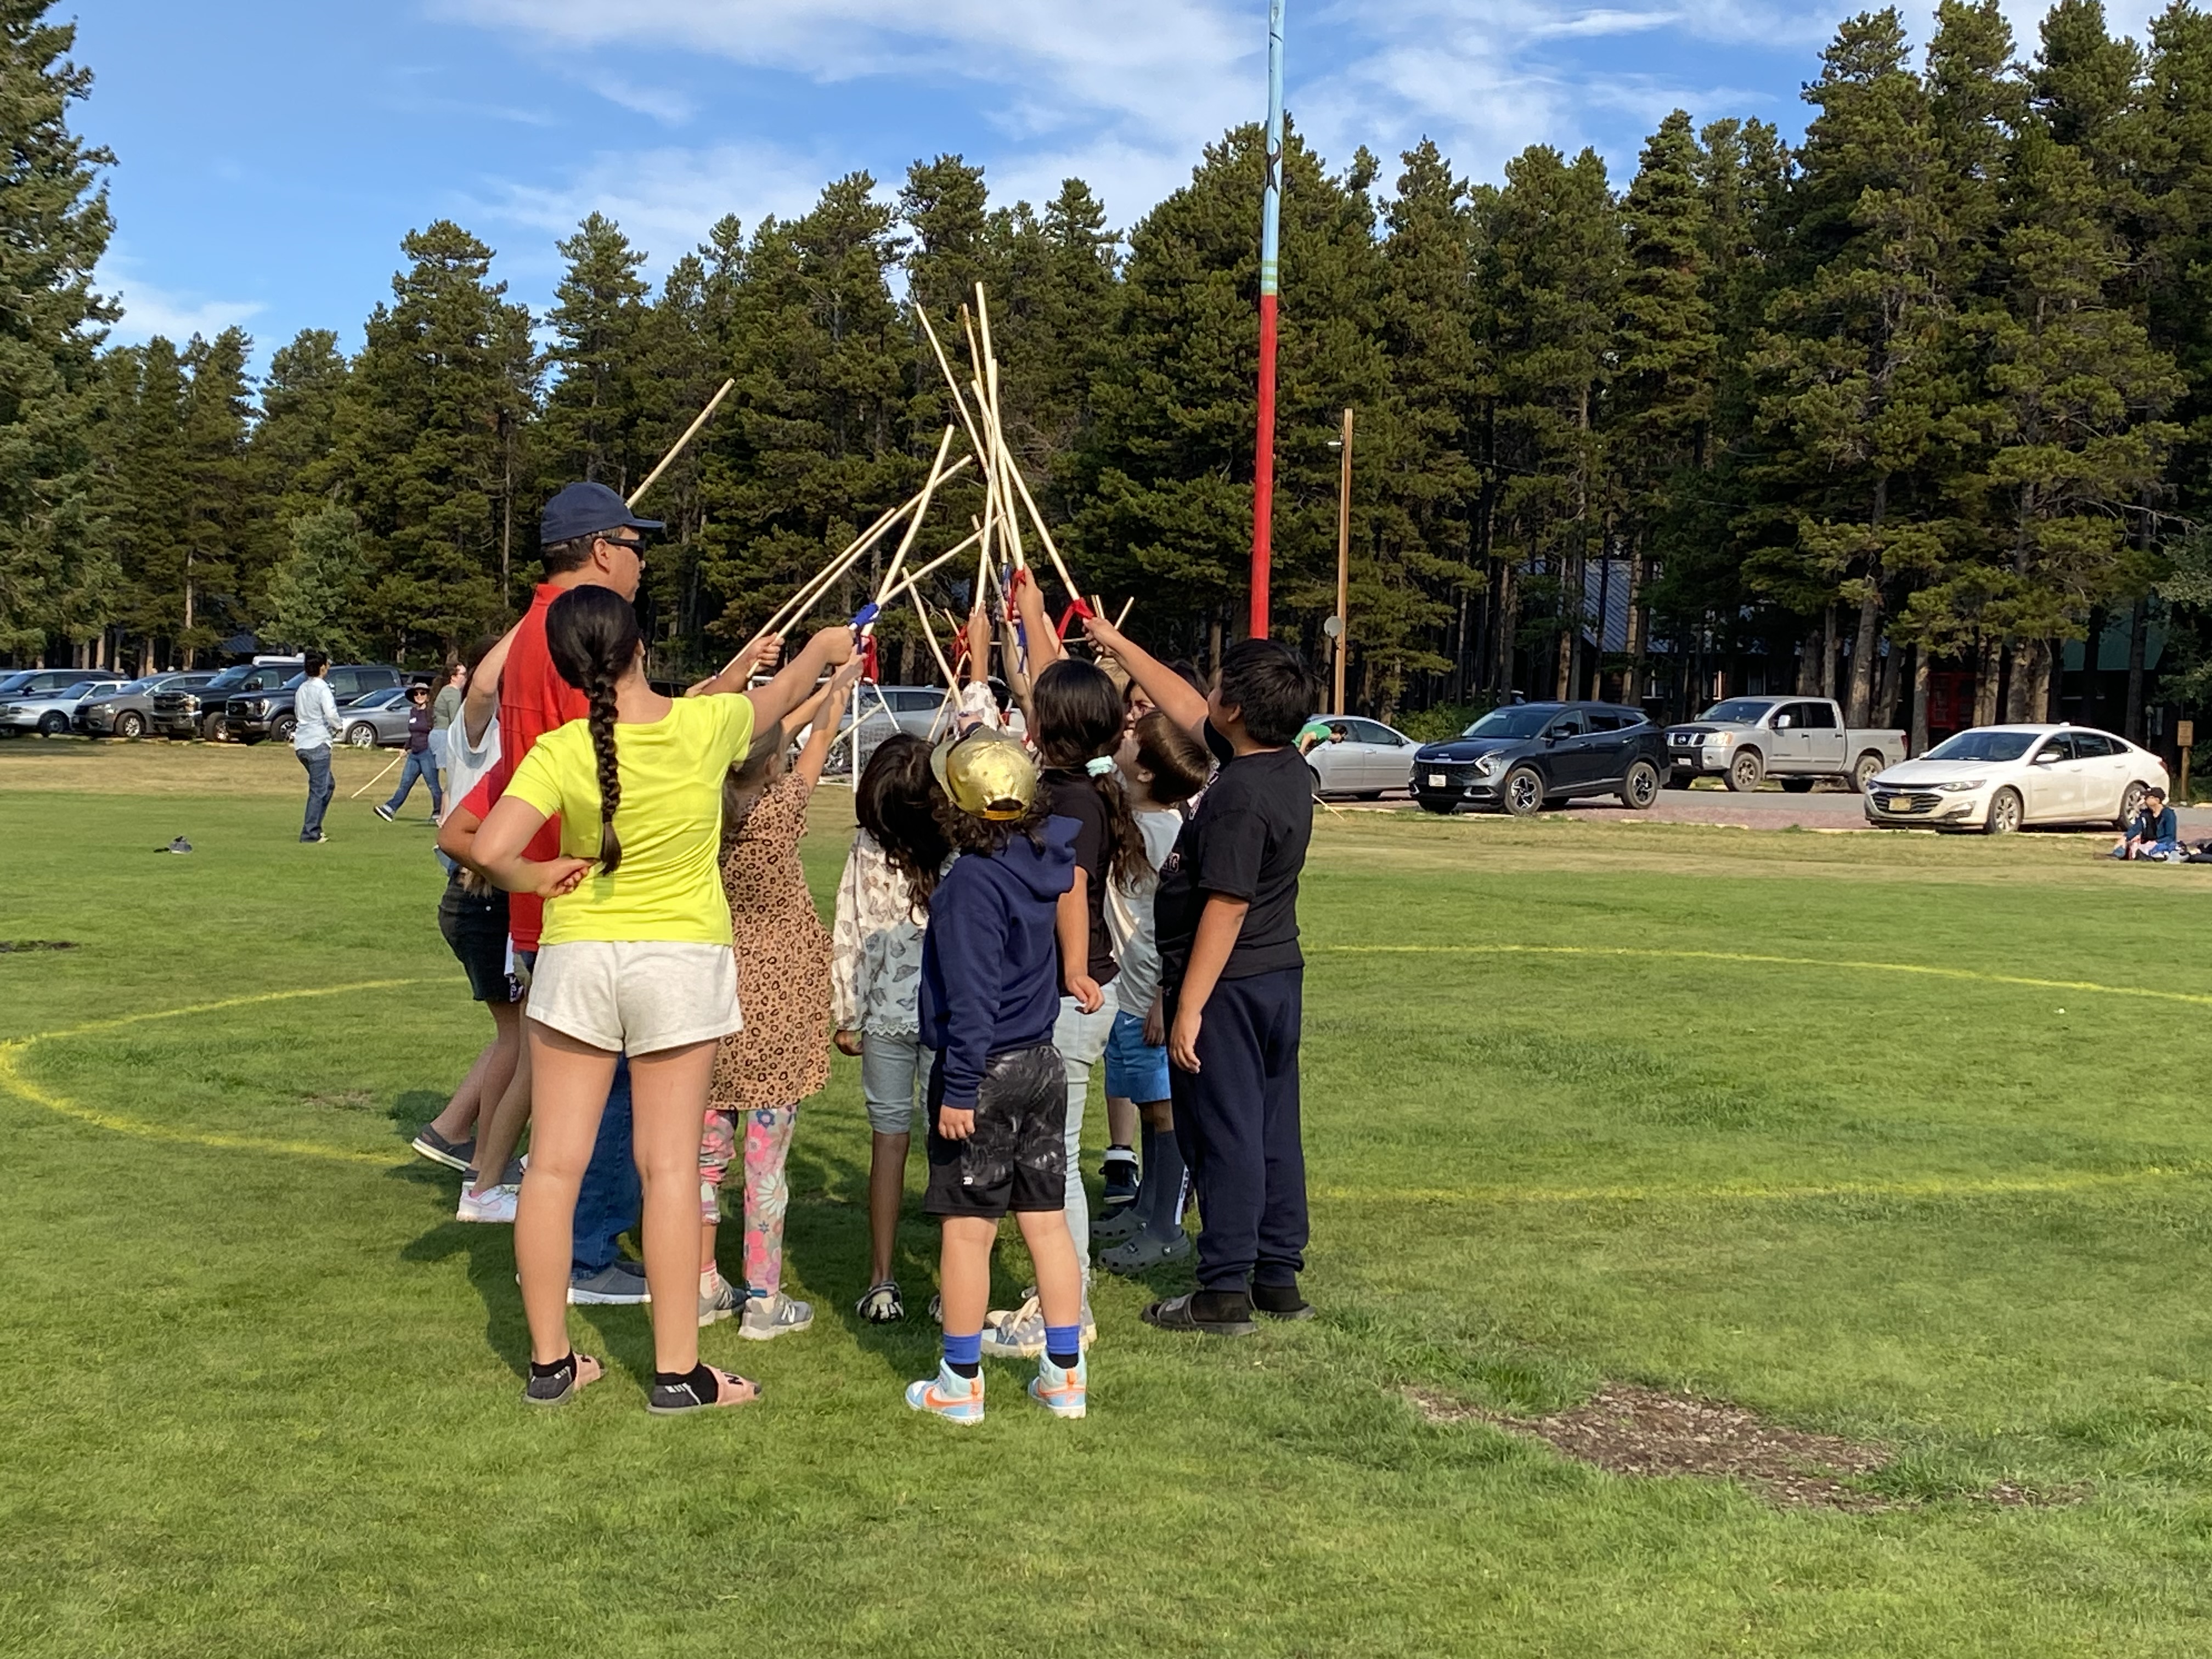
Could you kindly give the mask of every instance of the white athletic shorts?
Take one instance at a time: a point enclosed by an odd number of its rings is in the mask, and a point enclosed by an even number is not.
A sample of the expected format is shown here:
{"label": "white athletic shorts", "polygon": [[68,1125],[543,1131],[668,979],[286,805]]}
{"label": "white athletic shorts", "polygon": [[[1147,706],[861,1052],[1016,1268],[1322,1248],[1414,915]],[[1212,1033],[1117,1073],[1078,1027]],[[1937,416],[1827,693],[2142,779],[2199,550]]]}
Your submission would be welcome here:
{"label": "white athletic shorts", "polygon": [[582,940],[545,945],[537,957],[526,1007],[529,1018],[596,1048],[641,1055],[723,1036],[743,1029],[738,1000],[737,968],[732,946],[685,942]]}

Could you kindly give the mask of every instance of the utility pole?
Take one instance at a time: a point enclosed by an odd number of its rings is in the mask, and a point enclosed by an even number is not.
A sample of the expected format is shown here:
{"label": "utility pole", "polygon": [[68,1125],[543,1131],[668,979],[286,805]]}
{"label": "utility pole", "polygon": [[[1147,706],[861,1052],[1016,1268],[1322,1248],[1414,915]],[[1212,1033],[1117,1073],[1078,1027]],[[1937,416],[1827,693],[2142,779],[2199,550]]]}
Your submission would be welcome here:
{"label": "utility pole", "polygon": [[1346,690],[1348,649],[1348,593],[1349,507],[1352,483],[1354,410],[1348,406],[1343,410],[1340,438],[1334,447],[1340,449],[1340,495],[1335,625],[1334,632],[1334,699],[1331,711],[1340,715],[1346,713]]}

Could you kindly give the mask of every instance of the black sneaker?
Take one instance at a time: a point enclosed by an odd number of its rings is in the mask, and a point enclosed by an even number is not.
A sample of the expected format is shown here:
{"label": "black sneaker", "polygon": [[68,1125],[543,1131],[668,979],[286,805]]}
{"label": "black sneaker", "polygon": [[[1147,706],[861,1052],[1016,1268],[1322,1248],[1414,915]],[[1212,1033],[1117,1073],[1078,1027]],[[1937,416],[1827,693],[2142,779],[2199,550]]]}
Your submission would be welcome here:
{"label": "black sneaker", "polygon": [[1287,1286],[1253,1285],[1249,1299],[1255,1311],[1266,1316],[1284,1321],[1302,1321],[1315,1318],[1316,1310],[1304,1299],[1294,1283]]}

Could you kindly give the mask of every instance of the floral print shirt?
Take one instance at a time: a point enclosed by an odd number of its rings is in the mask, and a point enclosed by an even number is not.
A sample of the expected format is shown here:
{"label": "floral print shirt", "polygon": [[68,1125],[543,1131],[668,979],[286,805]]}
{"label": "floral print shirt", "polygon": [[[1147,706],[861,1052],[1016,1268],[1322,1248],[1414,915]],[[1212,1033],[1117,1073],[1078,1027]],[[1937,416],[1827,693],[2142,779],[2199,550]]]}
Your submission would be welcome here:
{"label": "floral print shirt", "polygon": [[927,911],[916,909],[906,878],[894,867],[879,843],[865,830],[857,832],[838,886],[832,934],[832,1009],[835,1029],[912,1038],[919,1034],[918,1000]]}

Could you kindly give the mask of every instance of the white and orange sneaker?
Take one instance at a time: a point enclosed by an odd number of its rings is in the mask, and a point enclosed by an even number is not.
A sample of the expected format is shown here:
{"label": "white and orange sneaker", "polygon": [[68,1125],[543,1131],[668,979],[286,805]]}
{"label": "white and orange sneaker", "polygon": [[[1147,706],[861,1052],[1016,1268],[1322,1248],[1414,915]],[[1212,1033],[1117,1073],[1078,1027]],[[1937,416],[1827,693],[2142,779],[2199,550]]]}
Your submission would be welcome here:
{"label": "white and orange sneaker", "polygon": [[1059,1419],[1084,1419],[1087,1411],[1087,1360],[1079,1358],[1076,1367],[1064,1370],[1054,1364],[1048,1357],[1040,1358],[1038,1374],[1027,1386],[1027,1394]]}
{"label": "white and orange sneaker", "polygon": [[964,1425],[980,1423],[984,1418],[984,1382],[980,1373],[975,1378],[963,1378],[942,1362],[937,1376],[911,1382],[905,1390],[906,1401],[912,1409],[931,1413],[948,1421]]}

